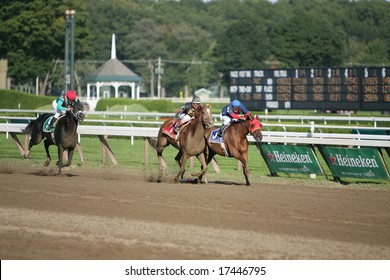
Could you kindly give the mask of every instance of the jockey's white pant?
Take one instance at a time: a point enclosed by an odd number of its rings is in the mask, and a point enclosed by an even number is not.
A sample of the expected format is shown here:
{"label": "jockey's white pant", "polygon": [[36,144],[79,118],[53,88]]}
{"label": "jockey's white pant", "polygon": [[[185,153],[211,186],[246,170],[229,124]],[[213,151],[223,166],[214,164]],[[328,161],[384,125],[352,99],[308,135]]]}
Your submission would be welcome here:
{"label": "jockey's white pant", "polygon": [[228,125],[232,122],[235,122],[239,120],[237,119],[231,118],[228,116],[224,116],[221,114],[220,113],[220,118],[222,122],[223,125]]}
{"label": "jockey's white pant", "polygon": [[55,99],[52,103],[53,108],[55,112],[55,116],[54,114],[55,119],[56,119],[65,112],[60,110],[57,108],[58,103],[57,105],[57,103]]}
{"label": "jockey's white pant", "polygon": [[191,119],[191,115],[190,117],[189,115],[184,113],[180,113],[179,116],[180,123],[181,125],[187,122]]}

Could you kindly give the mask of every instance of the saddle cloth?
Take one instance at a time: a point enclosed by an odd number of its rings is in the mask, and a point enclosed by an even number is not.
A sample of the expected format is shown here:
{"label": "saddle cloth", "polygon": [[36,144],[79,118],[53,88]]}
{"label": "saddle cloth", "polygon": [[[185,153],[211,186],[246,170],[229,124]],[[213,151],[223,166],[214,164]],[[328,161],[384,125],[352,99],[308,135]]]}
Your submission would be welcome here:
{"label": "saddle cloth", "polygon": [[221,138],[218,134],[219,130],[220,129],[214,129],[216,130],[212,130],[212,131],[209,138],[209,142],[212,143],[223,143],[224,141],[224,139],[223,134]]}
{"label": "saddle cloth", "polygon": [[173,133],[172,133],[168,130],[164,129],[163,128],[162,133],[176,140],[177,135]]}
{"label": "saddle cloth", "polygon": [[54,117],[54,116],[55,115],[51,116],[48,118],[46,120],[43,125],[43,132],[54,132],[54,131],[56,124],[56,122],[51,130],[50,128],[49,130],[49,125],[51,121]]}

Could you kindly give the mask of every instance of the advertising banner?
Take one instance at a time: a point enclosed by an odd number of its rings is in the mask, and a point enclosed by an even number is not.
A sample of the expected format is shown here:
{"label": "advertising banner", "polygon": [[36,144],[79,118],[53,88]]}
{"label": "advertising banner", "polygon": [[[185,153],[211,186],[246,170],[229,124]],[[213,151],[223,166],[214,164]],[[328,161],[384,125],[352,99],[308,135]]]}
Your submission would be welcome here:
{"label": "advertising banner", "polygon": [[381,155],[377,149],[363,148],[345,148],[323,147],[323,154],[333,176],[338,177],[368,178],[373,179],[388,179],[390,178],[385,164]]}
{"label": "advertising banner", "polygon": [[271,172],[271,174],[281,172],[290,174],[294,173],[313,174],[322,174],[323,172],[315,155],[311,147],[307,146],[276,145],[270,144],[261,144],[261,152],[263,157],[267,164],[267,165]]}

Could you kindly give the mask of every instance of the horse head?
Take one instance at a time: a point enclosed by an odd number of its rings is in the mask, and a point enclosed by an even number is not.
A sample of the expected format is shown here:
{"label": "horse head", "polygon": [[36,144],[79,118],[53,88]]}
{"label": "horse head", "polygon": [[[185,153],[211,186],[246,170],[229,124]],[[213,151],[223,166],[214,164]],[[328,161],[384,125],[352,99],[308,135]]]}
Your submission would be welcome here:
{"label": "horse head", "polygon": [[262,138],[262,125],[259,120],[258,117],[259,116],[252,117],[252,115],[249,119],[249,131],[251,135],[255,138],[256,142],[261,142]]}
{"label": "horse head", "polygon": [[214,124],[213,115],[212,117],[211,107],[208,105],[201,107],[201,117],[203,124],[207,127],[212,126]]}
{"label": "horse head", "polygon": [[81,102],[80,102],[78,98],[71,106],[71,108],[70,112],[75,120],[78,121],[83,121],[85,117],[84,111],[83,113],[84,108]]}

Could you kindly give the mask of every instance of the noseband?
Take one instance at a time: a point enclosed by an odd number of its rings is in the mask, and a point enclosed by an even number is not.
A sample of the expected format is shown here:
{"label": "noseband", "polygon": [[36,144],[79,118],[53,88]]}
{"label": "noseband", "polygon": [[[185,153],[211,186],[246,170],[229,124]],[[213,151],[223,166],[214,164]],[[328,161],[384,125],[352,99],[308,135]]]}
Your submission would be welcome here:
{"label": "noseband", "polygon": [[74,118],[78,121],[82,121],[84,118],[85,117],[83,112],[84,111],[80,110],[76,112],[75,113],[75,108],[76,107],[72,106],[70,112]]}

